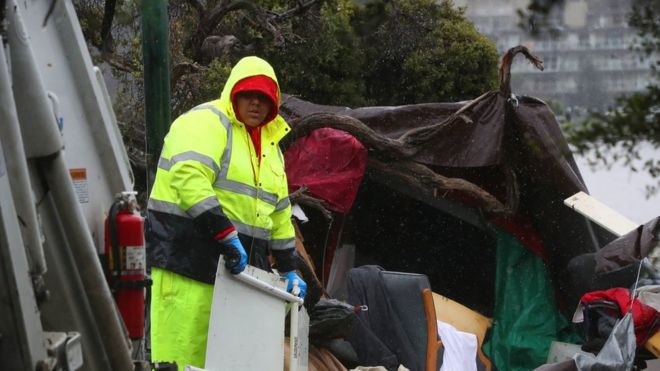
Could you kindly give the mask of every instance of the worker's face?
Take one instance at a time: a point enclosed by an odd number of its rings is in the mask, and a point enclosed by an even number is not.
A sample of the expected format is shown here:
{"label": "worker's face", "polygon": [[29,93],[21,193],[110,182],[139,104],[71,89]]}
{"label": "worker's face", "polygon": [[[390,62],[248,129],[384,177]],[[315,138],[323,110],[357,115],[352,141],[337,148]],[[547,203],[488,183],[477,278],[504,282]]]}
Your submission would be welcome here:
{"label": "worker's face", "polygon": [[269,98],[263,93],[255,91],[240,92],[236,96],[236,103],[240,116],[245,124],[250,127],[258,127],[266,119],[272,107],[272,104]]}

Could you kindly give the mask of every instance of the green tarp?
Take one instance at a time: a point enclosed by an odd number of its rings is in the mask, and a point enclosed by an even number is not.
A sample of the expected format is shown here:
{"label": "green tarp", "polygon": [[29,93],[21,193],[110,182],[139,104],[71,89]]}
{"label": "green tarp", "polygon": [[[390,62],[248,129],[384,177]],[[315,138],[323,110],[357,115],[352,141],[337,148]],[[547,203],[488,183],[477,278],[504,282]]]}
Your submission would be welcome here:
{"label": "green tarp", "polygon": [[517,239],[506,232],[498,230],[497,235],[496,298],[493,326],[489,338],[482,347],[497,369],[510,371],[523,370],[531,370],[545,363],[550,345],[553,340],[576,343],[581,342],[568,320],[559,312],[556,303],[553,287],[546,268],[541,258],[531,252]]}

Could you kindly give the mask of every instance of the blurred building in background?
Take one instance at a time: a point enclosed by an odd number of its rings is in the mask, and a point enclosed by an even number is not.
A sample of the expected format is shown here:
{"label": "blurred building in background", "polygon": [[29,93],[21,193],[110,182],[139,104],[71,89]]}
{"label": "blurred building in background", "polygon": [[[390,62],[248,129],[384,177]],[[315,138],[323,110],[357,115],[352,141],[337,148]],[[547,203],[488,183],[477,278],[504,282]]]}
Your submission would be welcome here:
{"label": "blurred building in background", "polygon": [[649,82],[651,62],[639,52],[631,49],[636,44],[637,30],[629,27],[627,23],[632,4],[631,0],[566,0],[549,15],[545,31],[535,38],[518,26],[521,21],[518,10],[527,8],[528,0],[456,0],[455,5],[467,8],[465,13],[475,24],[480,31],[495,41],[500,54],[514,46],[521,44],[526,46],[544,61],[545,71],[539,71],[520,57],[512,66],[512,83],[514,92],[559,102],[571,112],[571,108],[603,109],[613,105],[615,97],[644,90]]}

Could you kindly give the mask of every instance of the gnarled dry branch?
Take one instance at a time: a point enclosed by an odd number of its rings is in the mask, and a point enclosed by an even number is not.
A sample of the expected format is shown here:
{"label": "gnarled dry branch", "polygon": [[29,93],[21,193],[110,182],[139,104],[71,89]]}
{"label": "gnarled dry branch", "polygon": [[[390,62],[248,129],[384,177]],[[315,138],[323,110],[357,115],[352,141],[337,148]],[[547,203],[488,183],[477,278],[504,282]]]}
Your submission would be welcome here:
{"label": "gnarled dry branch", "polygon": [[500,79],[500,90],[507,98],[511,93],[510,80],[511,76],[510,72],[511,64],[515,56],[520,53],[524,55],[528,60],[531,63],[538,69],[542,71],[544,69],[542,60],[538,57],[530,52],[527,47],[520,45],[508,50],[502,60],[499,73]]}
{"label": "gnarled dry branch", "polygon": [[292,132],[285,139],[284,147],[287,147],[297,139],[305,136],[317,129],[322,128],[333,128],[347,132],[360,141],[371,152],[378,157],[391,158],[399,158],[406,157],[412,154],[411,149],[404,146],[398,141],[393,139],[388,138],[374,131],[359,120],[349,116],[338,115],[325,113],[316,113],[304,117],[298,120],[293,126]]}
{"label": "gnarled dry branch", "polygon": [[308,186],[302,185],[299,189],[291,193],[289,197],[291,203],[297,203],[301,205],[306,206],[319,211],[323,216],[327,220],[333,220],[332,213],[326,208],[328,207],[327,203],[323,200],[310,196],[304,193],[308,190]]}
{"label": "gnarled dry branch", "polygon": [[376,172],[378,176],[382,178],[382,183],[386,183],[390,180],[395,180],[402,184],[406,184],[409,191],[415,193],[417,199],[441,199],[453,194],[463,199],[467,199],[467,203],[480,208],[487,214],[501,214],[507,211],[504,205],[488,192],[466,180],[458,178],[448,178],[436,173],[424,165],[410,161],[396,161],[387,163],[374,159],[369,159],[369,167]]}
{"label": "gnarled dry branch", "polygon": [[332,128],[344,131],[358,139],[370,152],[369,167],[381,175],[384,184],[388,182],[388,178],[406,185],[407,190],[416,193],[417,198],[432,199],[444,198],[449,192],[462,199],[468,199],[471,204],[483,210],[488,214],[497,214],[507,212],[505,206],[487,191],[468,181],[458,178],[448,178],[436,173],[425,165],[408,160],[416,152],[415,145],[426,141],[431,138],[437,128],[458,121],[470,120],[459,111],[442,122],[412,131],[398,140],[386,137],[376,132],[357,119],[347,116],[325,113],[319,113],[308,115],[296,121],[290,134],[286,139],[285,148],[297,139],[307,135],[318,128]]}

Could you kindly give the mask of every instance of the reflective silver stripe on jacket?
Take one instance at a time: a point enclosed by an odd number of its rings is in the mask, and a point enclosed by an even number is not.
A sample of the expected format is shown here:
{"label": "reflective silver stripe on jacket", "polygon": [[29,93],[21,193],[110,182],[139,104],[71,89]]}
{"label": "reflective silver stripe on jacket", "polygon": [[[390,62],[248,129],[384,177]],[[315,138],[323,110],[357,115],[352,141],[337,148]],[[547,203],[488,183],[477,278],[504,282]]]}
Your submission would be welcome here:
{"label": "reflective silver stripe on jacket", "polygon": [[176,203],[150,198],[148,202],[148,209],[151,210],[169,214],[176,215],[182,217],[189,218],[191,217],[176,204]]}
{"label": "reflective silver stripe on jacket", "polygon": [[[278,202],[277,195],[234,180],[227,179],[228,170],[231,159],[233,140],[233,130],[229,118],[212,105],[202,105],[191,109],[191,111],[210,110],[218,116],[227,133],[227,143],[222,155],[219,168],[213,159],[205,155],[191,151],[175,155],[169,160],[163,157],[159,159],[158,168],[169,171],[176,162],[187,160],[195,160],[214,170],[216,177],[213,187],[248,196],[262,201],[277,207],[278,205],[285,209],[288,204],[288,197]],[[175,203],[149,199],[148,209],[185,217],[196,216],[213,207],[220,206],[216,197],[210,197],[188,209],[189,214],[180,209]],[[230,220],[239,233],[270,241],[271,231],[266,229],[242,223],[234,220]],[[278,153],[281,158],[281,153],[278,149]],[[216,204],[212,204],[215,200]]]}
{"label": "reflective silver stripe on jacket", "polygon": [[148,209],[187,218],[194,218],[206,211],[215,207],[219,207],[220,205],[215,194],[201,201],[189,208],[187,212],[183,210],[175,203],[167,201],[152,199],[154,198],[149,199],[148,204]]}
{"label": "reflective silver stripe on jacket", "polygon": [[220,121],[226,130],[227,136],[227,142],[221,158],[220,171],[216,175],[216,179],[226,179],[231,158],[232,147],[233,143],[233,132],[231,123],[228,117],[221,112],[215,107],[211,105],[204,105],[193,108],[191,111],[202,110],[207,109],[213,112],[219,117]]}
{"label": "reflective silver stripe on jacket", "polygon": [[210,196],[203,200],[190,207],[187,212],[191,217],[195,218],[200,215],[206,211],[216,207],[220,207],[220,204],[217,198],[214,193],[214,195]]}
{"label": "reflective silver stripe on jacket", "polygon": [[[150,199],[148,203],[148,210],[157,211],[191,219],[191,216],[179,208],[178,204],[166,201]],[[266,240],[270,240],[271,236],[271,231],[267,229],[249,225],[235,220],[229,219],[239,233],[256,238]],[[205,202],[210,199],[210,197],[193,206],[194,207]]]}
{"label": "reflective silver stripe on jacket", "polygon": [[221,159],[221,163],[219,168],[213,159],[209,156],[192,151],[185,152],[174,156],[170,159],[160,157],[158,165],[159,168],[169,171],[176,162],[188,160],[195,160],[205,165],[214,171],[216,179],[222,178],[226,178],[228,170],[231,155],[232,139],[232,128],[229,119],[215,107],[211,105],[203,105],[191,109],[191,111],[203,110],[208,109],[218,116],[227,133],[227,143]]}
{"label": "reflective silver stripe on jacket", "polygon": [[161,156],[159,159],[158,166],[158,168],[168,171],[170,170],[172,165],[170,161],[170,160],[167,159]]}
{"label": "reflective silver stripe on jacket", "polygon": [[247,235],[252,237],[261,239],[266,240],[270,240],[271,236],[271,231],[267,229],[249,225],[230,219],[231,222],[239,233]]}
{"label": "reflective silver stripe on jacket", "polygon": [[275,239],[270,241],[270,246],[272,250],[283,250],[291,248],[295,248],[295,238],[289,238],[287,239]]}
{"label": "reflective silver stripe on jacket", "polygon": [[278,198],[276,194],[275,194],[258,189],[250,185],[243,183],[227,179],[217,179],[213,186],[217,188],[248,196],[257,199],[261,200],[276,207]]}
{"label": "reflective silver stripe on jacket", "polygon": [[220,169],[213,159],[209,156],[192,151],[188,151],[183,153],[175,155],[169,160],[163,157],[159,159],[158,167],[164,170],[168,171],[178,162],[190,160],[193,160],[201,163],[213,170],[216,176],[220,173]]}
{"label": "reflective silver stripe on jacket", "polygon": [[233,131],[229,119],[215,107],[210,105],[203,105],[192,109],[197,110],[208,109],[218,115],[227,131],[227,144],[222,156],[220,171],[216,175],[216,181],[213,187],[245,195],[260,200],[275,206],[277,205],[278,195],[260,190],[247,184],[227,179],[228,168],[231,160]]}
{"label": "reflective silver stripe on jacket", "polygon": [[289,197],[285,197],[285,198],[281,200],[277,203],[274,211],[280,211],[285,209],[290,205],[290,201]]}

